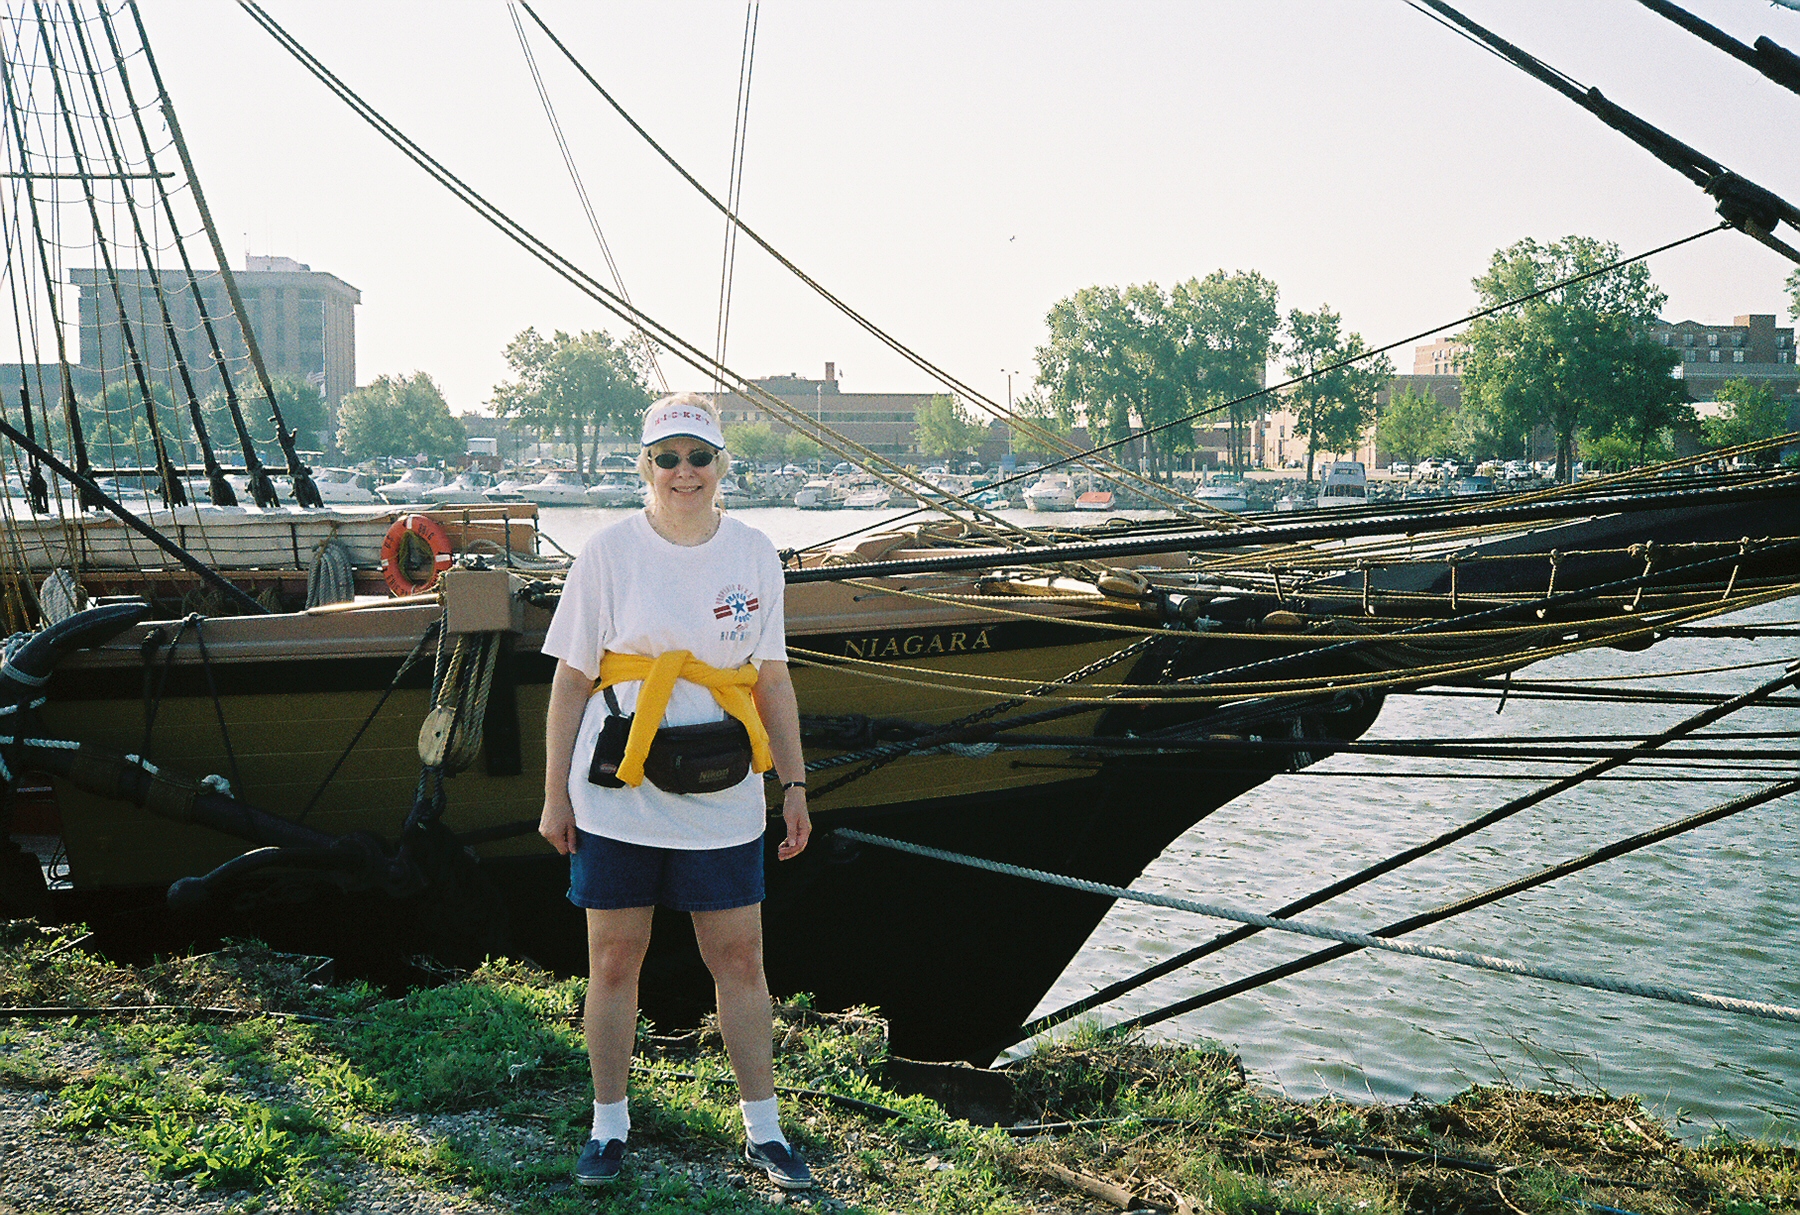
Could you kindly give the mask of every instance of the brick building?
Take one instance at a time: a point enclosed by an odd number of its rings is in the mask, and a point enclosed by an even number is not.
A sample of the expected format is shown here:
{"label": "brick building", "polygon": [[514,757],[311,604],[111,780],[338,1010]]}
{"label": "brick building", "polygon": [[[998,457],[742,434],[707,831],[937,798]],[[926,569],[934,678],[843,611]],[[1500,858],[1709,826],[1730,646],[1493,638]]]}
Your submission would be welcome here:
{"label": "brick building", "polygon": [[1688,320],[1673,323],[1659,320],[1651,332],[1653,339],[1680,351],[1682,358],[1674,373],[1685,382],[1690,399],[1696,402],[1716,402],[1718,389],[1729,379],[1740,378],[1771,389],[1779,399],[1800,404],[1800,365],[1796,365],[1793,327],[1777,328],[1774,314],[1750,314],[1735,317],[1732,325],[1708,325]]}
{"label": "brick building", "polygon": [[[922,458],[915,441],[915,414],[935,393],[848,393],[841,390],[834,363],[825,363],[823,379],[811,380],[796,373],[756,379],[751,382],[793,409],[819,421],[873,451],[901,463],[918,463]],[[766,404],[733,392],[713,397],[725,426],[756,424],[767,425],[779,436],[793,429],[768,410]]]}

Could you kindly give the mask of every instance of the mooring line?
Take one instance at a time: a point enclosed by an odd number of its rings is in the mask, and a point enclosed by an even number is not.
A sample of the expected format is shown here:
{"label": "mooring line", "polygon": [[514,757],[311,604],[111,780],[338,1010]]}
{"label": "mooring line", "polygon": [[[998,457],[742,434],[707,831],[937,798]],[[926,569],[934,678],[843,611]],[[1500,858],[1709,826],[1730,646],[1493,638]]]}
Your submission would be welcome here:
{"label": "mooring line", "polygon": [[[1430,959],[1483,970],[1778,1021],[1800,1023],[1800,1009],[1766,1002],[1623,980],[1470,952],[1398,941],[1249,912],[1220,905],[1113,886],[840,827],[833,833],[845,839],[940,861],[1119,900],[1127,900],[1268,929],[1327,940],[1344,945]],[[1800,792],[1800,779],[1777,784],[1755,797],[1764,802]]]}

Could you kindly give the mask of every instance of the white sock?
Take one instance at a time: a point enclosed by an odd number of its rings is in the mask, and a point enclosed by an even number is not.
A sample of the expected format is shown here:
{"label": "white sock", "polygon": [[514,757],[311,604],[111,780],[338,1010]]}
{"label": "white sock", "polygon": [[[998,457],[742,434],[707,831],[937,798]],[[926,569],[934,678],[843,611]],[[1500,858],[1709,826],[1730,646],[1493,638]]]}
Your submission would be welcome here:
{"label": "white sock", "polygon": [[753,1102],[740,1101],[740,1109],[749,1141],[754,1144],[779,1142],[788,1147],[788,1142],[781,1131],[778,1113],[778,1099],[773,1096],[767,1099]]}
{"label": "white sock", "polygon": [[616,1103],[604,1104],[597,1101],[593,1103],[594,1116],[591,1137],[600,1141],[602,1145],[614,1139],[624,1141],[628,1139],[630,1126],[628,1099],[622,1099]]}

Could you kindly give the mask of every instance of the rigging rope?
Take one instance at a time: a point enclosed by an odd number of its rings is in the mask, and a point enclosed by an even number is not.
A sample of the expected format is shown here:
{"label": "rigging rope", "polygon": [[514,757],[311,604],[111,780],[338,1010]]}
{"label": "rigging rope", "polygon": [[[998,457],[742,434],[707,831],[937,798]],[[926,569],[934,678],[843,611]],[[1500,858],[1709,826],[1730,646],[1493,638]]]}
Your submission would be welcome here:
{"label": "rigging rope", "polygon": [[[732,154],[726,193],[728,212],[725,224],[715,344],[715,361],[722,366],[725,361],[734,275],[737,226],[733,219],[741,209],[742,180],[756,39],[760,13],[760,0],[747,0],[745,28],[738,81],[738,92],[735,106]],[[714,392],[722,390],[724,384],[715,377]]]}
{"label": "rigging rope", "polygon": [[[619,268],[601,228],[532,50],[523,24],[518,17],[516,4],[509,0],[508,11],[531,77],[578,199],[619,295],[628,302],[630,297]],[[652,376],[664,395],[670,391],[656,353],[656,344],[642,325],[636,327],[642,343],[642,348]]]}

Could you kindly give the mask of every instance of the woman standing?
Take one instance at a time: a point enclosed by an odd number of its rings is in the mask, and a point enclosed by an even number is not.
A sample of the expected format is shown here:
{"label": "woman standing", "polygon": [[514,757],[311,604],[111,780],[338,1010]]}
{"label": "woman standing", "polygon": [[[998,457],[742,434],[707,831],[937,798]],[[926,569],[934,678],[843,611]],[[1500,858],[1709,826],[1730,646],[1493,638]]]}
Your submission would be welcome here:
{"label": "woman standing", "polygon": [[[539,832],[571,860],[571,901],[586,909],[591,969],[583,1019],[595,1094],[592,1134],[575,1167],[578,1183],[597,1186],[617,1178],[628,1139],[627,1075],[636,1032],[638,981],[656,905],[691,913],[698,946],[716,985],[720,1027],[738,1082],[749,1160],[788,1190],[810,1187],[811,1174],[781,1133],[773,1084],[771,1008],[762,955],[763,841],[766,813],[761,773],[772,764],[782,784],[786,835],[777,852],[784,862],[802,853],[810,836],[797,708],[786,661],[782,564],[767,536],[717,511],[714,497],[728,461],[717,416],[707,398],[689,393],[660,399],[645,413],[638,470],[652,489],[645,510],[594,535],[573,565],[542,651],[558,659],[548,709],[546,794]],[[746,737],[752,771],[734,783],[700,792],[671,792],[667,760],[680,736],[658,727],[689,727],[721,722],[709,736]]]}

